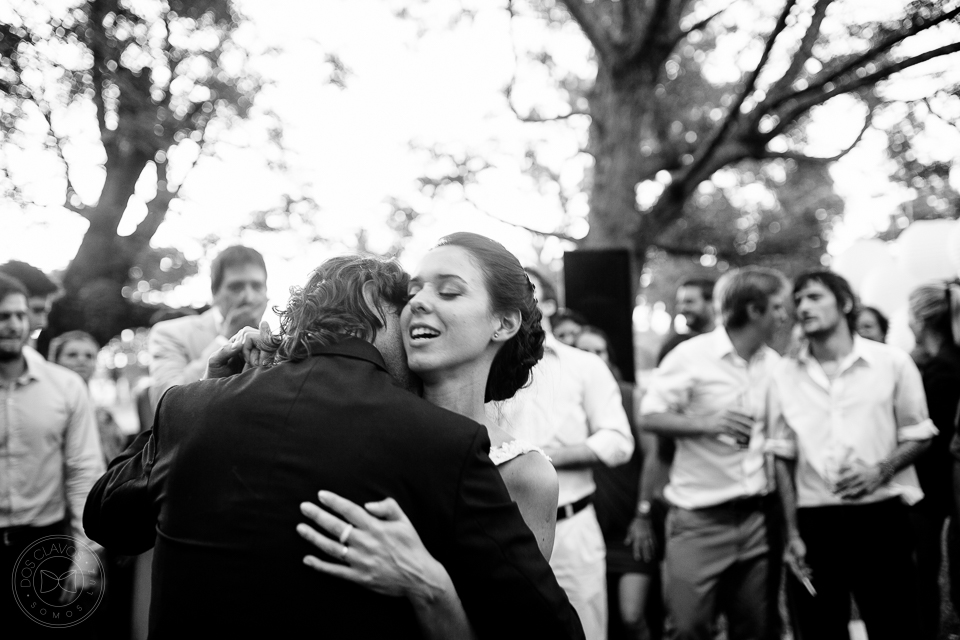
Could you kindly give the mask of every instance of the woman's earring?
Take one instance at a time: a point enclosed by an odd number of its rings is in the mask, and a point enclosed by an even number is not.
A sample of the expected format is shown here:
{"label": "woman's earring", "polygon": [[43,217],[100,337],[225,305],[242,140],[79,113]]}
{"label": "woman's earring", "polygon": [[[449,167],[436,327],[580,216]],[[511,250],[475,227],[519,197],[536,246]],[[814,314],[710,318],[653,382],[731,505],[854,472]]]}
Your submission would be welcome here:
{"label": "woman's earring", "polygon": [[499,337],[499,332],[495,332],[493,337],[496,339]]}

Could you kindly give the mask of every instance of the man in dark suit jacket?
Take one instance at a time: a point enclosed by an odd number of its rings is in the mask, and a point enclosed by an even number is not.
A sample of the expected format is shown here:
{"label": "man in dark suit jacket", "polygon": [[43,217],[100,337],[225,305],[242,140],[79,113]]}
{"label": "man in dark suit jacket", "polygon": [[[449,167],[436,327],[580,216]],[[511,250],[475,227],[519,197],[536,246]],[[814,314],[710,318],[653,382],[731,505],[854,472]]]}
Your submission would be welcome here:
{"label": "man in dark suit jacket", "polygon": [[392,496],[408,516],[429,552],[447,569],[475,631],[483,638],[583,638],[579,621],[487,455],[490,445],[485,427],[423,401],[404,387],[409,374],[399,337],[399,313],[406,295],[406,276],[395,263],[351,256],[330,260],[317,270],[304,290],[295,294],[284,316],[284,335],[277,351],[281,363],[221,379],[201,381],[172,389],[161,399],[152,433],[145,433],[111,465],[89,495],[83,519],[88,535],[109,549],[134,554],[156,545],[150,622],[151,638],[222,637],[289,637],[301,631],[322,638],[423,638],[411,600],[385,596],[305,567],[301,558],[317,551],[296,534],[300,504],[324,488],[360,504]]}

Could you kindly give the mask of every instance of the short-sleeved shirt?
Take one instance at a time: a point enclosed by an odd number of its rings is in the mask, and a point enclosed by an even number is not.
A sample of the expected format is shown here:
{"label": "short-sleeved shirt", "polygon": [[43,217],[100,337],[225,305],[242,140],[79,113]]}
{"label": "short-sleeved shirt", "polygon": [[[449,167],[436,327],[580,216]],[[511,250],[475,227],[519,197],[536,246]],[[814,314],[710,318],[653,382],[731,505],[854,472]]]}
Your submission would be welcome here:
{"label": "short-sleeved shirt", "polygon": [[872,494],[856,500],[843,500],[832,491],[843,466],[877,465],[888,457],[902,441],[924,441],[936,435],[937,429],[929,418],[920,372],[907,353],[894,347],[854,336],[852,352],[842,361],[832,382],[806,347],[794,358],[784,359],[774,372],[770,403],[772,432],[767,449],[779,457],[797,460],[796,478],[798,507],[867,503],[898,497],[908,504],[914,504],[923,497],[914,468],[909,466]]}
{"label": "short-sleeved shirt", "polygon": [[747,362],[737,353],[724,327],[719,327],[713,331],[696,336],[676,346],[655,371],[641,405],[641,415],[673,413],[694,417],[710,416],[731,408],[745,409],[757,417],[748,449],[740,449],[713,436],[676,437],[677,450],[664,494],[670,503],[686,509],[705,508],[741,498],[770,493],[770,479],[764,462],[766,398],[771,372],[780,355],[764,345]]}

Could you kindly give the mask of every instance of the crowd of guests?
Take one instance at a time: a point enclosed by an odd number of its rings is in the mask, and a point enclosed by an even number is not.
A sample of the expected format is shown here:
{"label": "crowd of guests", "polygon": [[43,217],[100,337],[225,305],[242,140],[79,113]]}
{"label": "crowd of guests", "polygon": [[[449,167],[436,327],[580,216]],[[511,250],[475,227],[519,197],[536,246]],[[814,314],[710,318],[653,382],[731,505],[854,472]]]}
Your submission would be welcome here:
{"label": "crowd of guests", "polygon": [[[785,570],[789,621],[798,638],[847,638],[851,617],[860,616],[870,638],[938,638],[942,604],[939,584],[945,523],[950,520],[946,545],[952,559],[959,550],[956,521],[959,495],[952,471],[960,446],[956,425],[960,400],[960,285],[933,282],[916,288],[909,297],[909,323],[917,344],[911,354],[884,344],[890,322],[877,308],[860,307],[847,281],[828,271],[807,273],[791,282],[775,271],[748,267],[715,283],[701,278],[685,281],[677,290],[676,309],[687,327],[666,339],[647,389],[636,390],[637,451],[628,466],[598,470],[596,502],[606,540],[610,611],[609,638],[714,638],[724,628],[729,638],[778,638],[783,630],[779,600],[781,572]],[[603,356],[608,341],[573,310],[561,311],[564,340]],[[786,319],[791,297],[796,321],[792,343],[780,355],[770,348]],[[948,563],[954,608],[960,591],[956,560]],[[625,552],[635,565],[624,566]]]}
{"label": "crowd of guests", "polygon": [[[960,501],[960,442],[956,424],[960,397],[960,285],[946,282],[921,285],[909,295],[909,318],[916,345],[911,354],[884,343],[890,323],[878,309],[860,306],[848,282],[829,270],[804,273],[791,282],[775,270],[749,267],[727,273],[718,281],[690,278],[677,288],[675,310],[684,323],[663,341],[656,368],[643,388],[623,380],[608,335],[574,310],[562,308],[548,276],[528,268],[546,340],[530,383],[505,402],[488,405],[488,417],[509,433],[543,450],[556,469],[559,486],[553,544],[544,554],[590,639],[685,638],[779,638],[787,623],[800,639],[845,638],[852,615],[861,617],[871,640],[938,637],[941,609],[939,582],[946,524],[953,606],[960,604],[960,533],[955,515]],[[46,359],[34,349],[36,336],[44,327],[58,286],[39,270],[17,261],[0,265],[0,406],[0,523],[2,571],[10,571],[22,550],[45,535],[68,533],[103,555],[103,550],[87,538],[79,521],[87,491],[127,443],[110,411],[92,403],[87,386],[95,370],[99,344],[87,332],[71,331],[53,338]],[[256,250],[236,245],[223,251],[211,264],[213,305],[205,312],[157,322],[150,332],[149,416],[166,389],[202,378],[209,358],[244,327],[257,327],[267,306],[265,261]],[[131,576],[132,560],[105,556],[104,569],[128,593],[107,610],[135,629],[145,624],[144,603],[149,601],[149,560],[139,562],[139,577]],[[780,353],[772,348],[794,315],[793,342]],[[0,603],[0,620],[21,617],[16,604],[5,596]],[[782,619],[780,597],[785,583],[788,620]],[[85,562],[78,546],[75,565]]]}

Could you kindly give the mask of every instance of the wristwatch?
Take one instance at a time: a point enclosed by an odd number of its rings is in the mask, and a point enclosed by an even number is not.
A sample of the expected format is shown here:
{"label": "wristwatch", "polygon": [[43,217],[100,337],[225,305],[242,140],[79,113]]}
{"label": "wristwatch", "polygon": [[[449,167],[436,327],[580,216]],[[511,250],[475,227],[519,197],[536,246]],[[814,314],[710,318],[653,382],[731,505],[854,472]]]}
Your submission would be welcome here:
{"label": "wristwatch", "polygon": [[652,509],[652,503],[648,500],[641,500],[637,505],[635,513],[636,517],[642,517],[644,518],[649,517]]}

